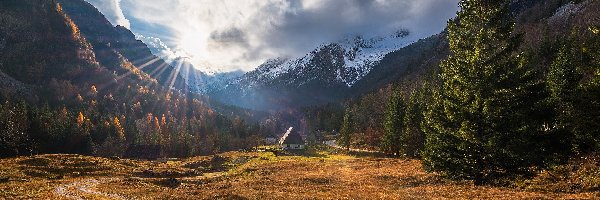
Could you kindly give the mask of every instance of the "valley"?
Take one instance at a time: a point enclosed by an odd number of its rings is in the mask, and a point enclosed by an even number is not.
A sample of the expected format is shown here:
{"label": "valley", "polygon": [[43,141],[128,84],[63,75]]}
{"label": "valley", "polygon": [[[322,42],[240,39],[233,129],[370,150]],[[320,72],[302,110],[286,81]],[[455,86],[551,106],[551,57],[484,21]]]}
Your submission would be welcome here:
{"label": "valley", "polygon": [[67,199],[282,199],[443,199],[587,199],[600,197],[600,192],[567,193],[508,187],[475,186],[469,182],[455,182],[424,171],[418,160],[352,155],[323,147],[302,155],[275,155],[271,152],[229,152],[211,156],[195,157],[184,159],[168,159],[161,161],[150,161],[94,157],[62,154],[34,156],[0,160],[0,177],[9,179],[0,184],[0,198]]}
{"label": "valley", "polygon": [[600,1],[596,0],[430,0],[337,0],[325,1],[303,0],[0,0],[0,199],[600,199],[600,17]]}

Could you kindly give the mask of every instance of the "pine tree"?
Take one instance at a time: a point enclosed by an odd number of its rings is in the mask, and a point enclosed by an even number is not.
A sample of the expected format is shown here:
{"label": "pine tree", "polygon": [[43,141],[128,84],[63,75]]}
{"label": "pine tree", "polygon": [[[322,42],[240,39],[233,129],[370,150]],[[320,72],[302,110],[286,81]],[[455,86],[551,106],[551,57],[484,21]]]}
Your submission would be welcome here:
{"label": "pine tree", "polygon": [[538,108],[543,96],[544,86],[538,81],[532,70],[528,69],[524,57],[514,53],[520,39],[512,34],[513,24],[508,7],[508,1],[472,0],[462,0],[459,4],[461,8],[455,20],[448,23],[448,36],[451,54],[440,66],[441,73],[440,77],[442,84],[440,90],[433,93],[434,100],[429,107],[425,117],[426,121],[423,128],[427,138],[426,149],[424,153],[424,164],[427,169],[440,172],[452,178],[475,180],[476,185],[498,176],[522,172],[534,164],[538,164],[545,154],[544,149],[536,146],[537,131],[541,129],[542,123],[539,118]]}
{"label": "pine tree", "polygon": [[403,134],[403,139],[405,144],[404,151],[406,155],[413,157],[419,157],[424,146],[425,141],[425,137],[423,132],[420,127],[423,120],[423,114],[425,107],[423,87],[412,92],[407,103],[406,109],[406,113],[404,117],[404,124],[405,128]]}
{"label": "pine tree", "polygon": [[[564,142],[565,143],[573,144],[574,146],[573,150],[578,151],[578,145],[573,143],[573,142],[577,143],[574,127],[576,119],[574,107],[576,99],[580,96],[579,83],[582,77],[578,72],[572,53],[571,49],[567,41],[567,45],[563,45],[559,51],[555,59],[551,65],[547,77],[547,86],[550,93],[550,102],[553,108],[554,108],[553,121],[547,128],[557,133]],[[572,148],[565,148],[565,154],[569,154]]]}
{"label": "pine tree", "polygon": [[600,151],[600,66],[600,32],[598,27],[593,26],[588,29],[596,36],[594,36],[578,45],[580,47],[576,52],[581,58],[580,68],[586,69],[591,76],[579,86],[579,94],[574,101],[574,120],[572,120],[574,124],[575,142],[574,147],[577,152],[586,154]]}
{"label": "pine tree", "polygon": [[381,146],[382,150],[387,153],[397,155],[403,150],[406,145],[406,138],[403,137],[402,133],[404,129],[404,124],[405,106],[403,101],[399,90],[394,90],[389,98],[386,110],[384,122],[384,133]]}
{"label": "pine tree", "polygon": [[[570,51],[570,47],[566,45],[562,46],[556,58],[550,67],[547,81],[550,93],[553,100],[559,102],[560,104],[564,104],[572,101],[572,98],[577,94],[575,94],[578,84],[582,77],[577,71],[576,65]],[[569,105],[558,105],[561,107],[567,106]]]}
{"label": "pine tree", "polygon": [[341,128],[340,129],[340,135],[338,139],[338,145],[339,145],[348,149],[349,149],[350,145],[352,130],[353,126],[352,125],[352,117],[350,108],[347,108],[345,112]]}
{"label": "pine tree", "polygon": [[8,102],[5,103],[0,105],[0,157],[6,157],[20,155],[26,155],[27,151],[29,151],[30,147],[28,147],[29,141],[29,135],[28,133],[30,125],[28,118],[28,113],[27,108],[23,102],[15,104]]}

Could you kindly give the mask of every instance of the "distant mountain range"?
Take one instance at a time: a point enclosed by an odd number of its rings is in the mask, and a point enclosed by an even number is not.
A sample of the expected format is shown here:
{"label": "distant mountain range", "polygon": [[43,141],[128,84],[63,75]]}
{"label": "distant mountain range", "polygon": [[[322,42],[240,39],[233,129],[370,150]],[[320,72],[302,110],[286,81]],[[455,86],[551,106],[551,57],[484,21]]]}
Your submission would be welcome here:
{"label": "distant mountain range", "polygon": [[[401,29],[384,35],[367,38],[359,35],[348,36],[338,41],[321,45],[314,50],[298,58],[275,58],[267,61],[252,71],[246,73],[238,71],[223,73],[206,73],[197,69],[184,58],[173,55],[171,50],[158,38],[138,36],[140,40],[145,42],[153,53],[164,59],[178,70],[186,85],[194,92],[207,95],[218,101],[231,105],[258,110],[274,110],[320,104],[336,101],[359,94],[354,92],[355,85],[370,85],[361,82],[375,68],[387,64],[383,60],[392,53],[410,45],[419,39],[414,37],[409,31]],[[368,88],[373,89],[381,85]],[[398,70],[405,68],[401,66]]]}
{"label": "distant mountain range", "polygon": [[[389,68],[389,62],[403,56],[404,54],[411,55],[412,51],[422,52],[434,48],[430,43],[440,43],[446,38],[438,37],[433,37],[427,40],[419,40],[413,37],[408,30],[400,30],[385,35],[368,38],[361,36],[350,36],[336,42],[321,45],[316,49],[299,58],[279,58],[269,60],[260,66],[238,78],[229,81],[220,88],[216,87],[208,91],[208,95],[217,100],[229,104],[259,110],[273,110],[323,104],[337,101],[358,95],[367,91],[378,88],[393,81],[391,79],[381,82],[374,80],[371,74],[375,71],[382,71],[378,68]],[[408,66],[401,62],[395,62],[392,74],[404,71]],[[409,49],[401,54],[395,53],[403,49]],[[423,48],[415,48],[410,46],[418,46]]]}

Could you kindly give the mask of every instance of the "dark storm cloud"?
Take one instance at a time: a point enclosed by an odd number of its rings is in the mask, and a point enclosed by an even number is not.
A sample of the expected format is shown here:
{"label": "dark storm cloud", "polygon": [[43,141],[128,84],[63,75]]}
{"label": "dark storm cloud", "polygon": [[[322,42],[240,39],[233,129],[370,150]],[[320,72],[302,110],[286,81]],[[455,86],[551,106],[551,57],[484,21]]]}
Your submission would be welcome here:
{"label": "dark storm cloud", "polygon": [[219,46],[230,46],[235,45],[246,48],[251,46],[247,40],[246,34],[241,30],[237,28],[229,28],[231,29],[213,31],[210,35],[210,41],[214,43]]}
{"label": "dark storm cloud", "polygon": [[[341,0],[312,2],[300,0],[290,0],[290,7],[277,19],[271,19],[272,29],[266,29],[262,31],[256,30],[263,39],[270,41],[266,46],[294,55],[304,54],[321,43],[335,41],[345,36],[354,34],[368,37],[384,34],[389,34],[401,29],[408,29],[418,39],[440,32],[445,26],[446,21],[455,15],[457,8],[457,1],[451,0],[380,0]],[[263,7],[261,13],[272,13],[279,7]],[[259,15],[253,20],[257,20],[252,24],[258,24],[265,18]]]}

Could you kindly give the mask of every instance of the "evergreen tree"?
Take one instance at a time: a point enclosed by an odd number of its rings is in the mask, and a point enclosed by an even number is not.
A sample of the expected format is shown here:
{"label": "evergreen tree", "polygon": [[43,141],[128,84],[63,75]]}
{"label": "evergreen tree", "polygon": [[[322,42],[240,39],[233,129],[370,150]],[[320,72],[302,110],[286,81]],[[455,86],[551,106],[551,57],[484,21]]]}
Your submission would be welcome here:
{"label": "evergreen tree", "polygon": [[[570,47],[565,44],[560,50],[556,58],[550,67],[547,83],[553,100],[560,104],[559,107],[563,107],[570,106],[565,104],[572,102],[572,98],[576,96],[576,91],[578,84],[582,77],[577,71],[577,67],[571,54]],[[569,108],[560,108],[564,110]]]}
{"label": "evergreen tree", "polygon": [[598,27],[593,26],[588,29],[595,35],[588,40],[581,42],[575,53],[580,59],[578,65],[590,74],[579,86],[579,94],[573,103],[574,107],[574,126],[575,140],[574,147],[577,153],[591,153],[600,151],[600,65],[600,32]]}
{"label": "evergreen tree", "polygon": [[7,101],[4,105],[0,104],[0,157],[5,157],[19,155],[27,155],[30,148],[29,145],[29,139],[28,130],[30,126],[28,118],[28,113],[27,108],[24,103],[13,104]]}
{"label": "evergreen tree", "polygon": [[345,112],[341,128],[340,129],[340,135],[337,142],[338,144],[339,145],[348,149],[349,149],[350,145],[352,130],[353,129],[352,122],[352,116],[350,108],[347,108]]}
{"label": "evergreen tree", "polygon": [[384,133],[382,142],[381,147],[384,152],[391,154],[399,154],[401,150],[406,149],[402,147],[407,146],[406,141],[407,138],[403,137],[402,133],[404,129],[404,124],[405,106],[399,90],[394,90],[389,98],[386,110],[384,122]]}
{"label": "evergreen tree", "polygon": [[545,149],[538,146],[546,143],[539,140],[542,124],[538,108],[544,96],[544,86],[536,78],[535,73],[527,68],[523,56],[515,53],[520,37],[516,37],[512,34],[513,24],[507,1],[473,0],[462,0],[459,4],[461,8],[455,20],[448,23],[448,36],[451,54],[440,66],[442,87],[433,94],[434,99],[428,110],[423,128],[427,137],[426,149],[424,153],[424,163],[427,169],[440,172],[445,175],[454,178],[475,180],[475,184],[480,184],[493,178],[511,173],[522,173],[535,164],[539,164],[546,154]]}
{"label": "evergreen tree", "polygon": [[412,92],[407,103],[406,109],[406,113],[404,117],[404,125],[405,127],[402,138],[404,138],[404,151],[406,155],[413,157],[419,157],[420,153],[423,149],[425,141],[425,137],[423,132],[420,126],[423,119],[423,113],[425,108],[424,95],[423,88]]}
{"label": "evergreen tree", "polygon": [[[555,59],[551,65],[547,77],[547,84],[550,95],[550,102],[554,109],[553,122],[547,128],[556,132],[565,143],[573,144],[575,138],[574,127],[576,119],[574,107],[575,101],[580,95],[580,92],[578,86],[581,79],[581,74],[578,73],[577,66],[573,57],[571,49],[568,45],[563,45],[559,51]],[[564,148],[566,154],[570,153],[571,148]],[[573,150],[578,151],[575,143],[575,147]]]}

